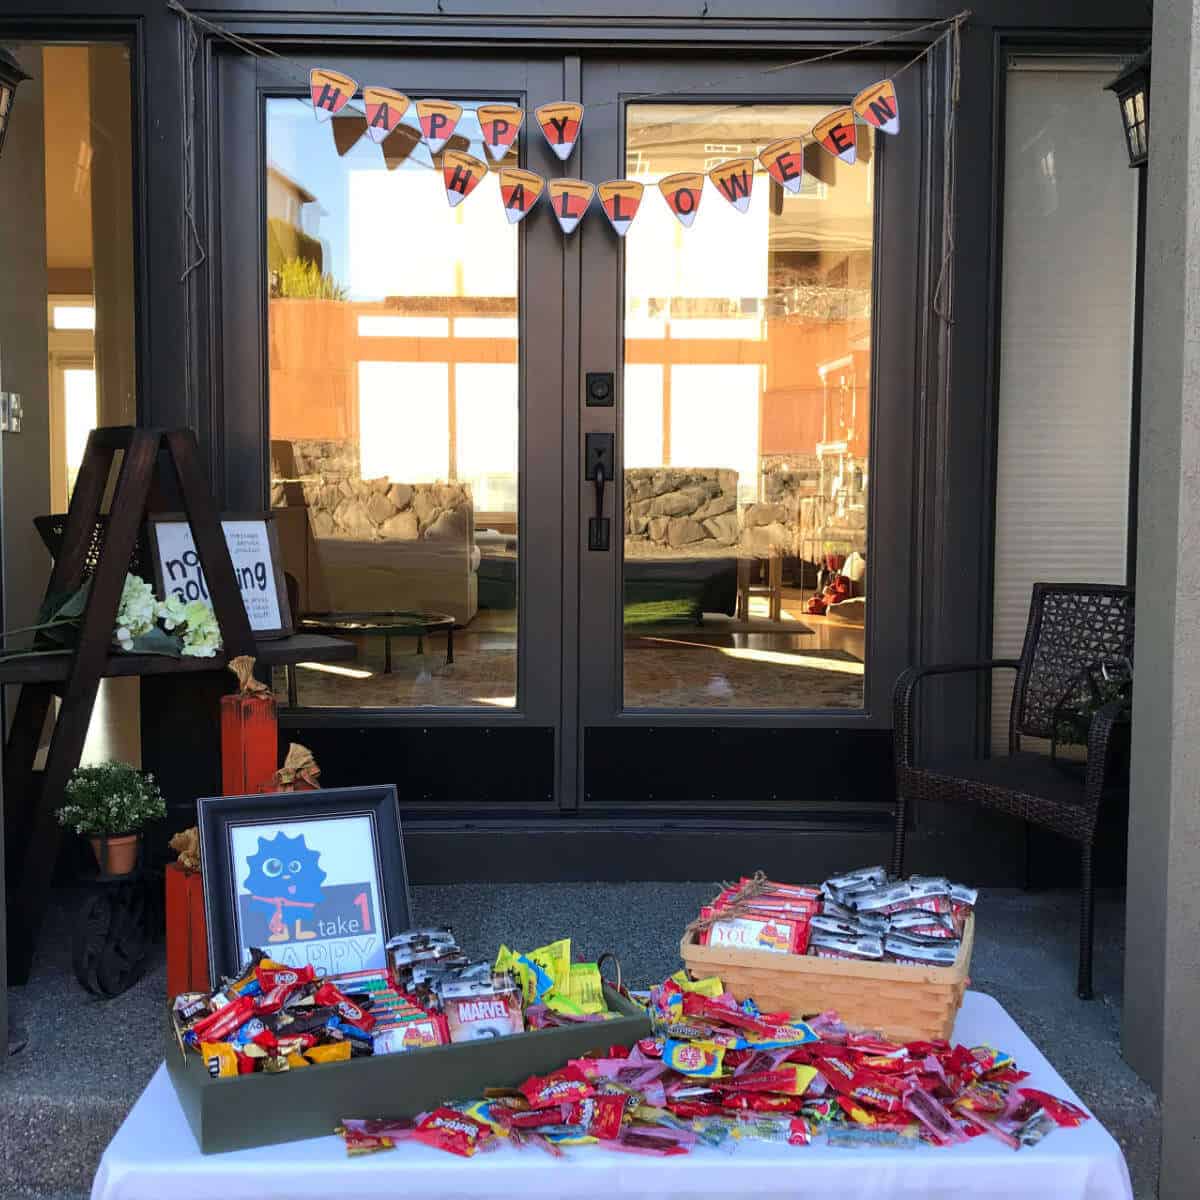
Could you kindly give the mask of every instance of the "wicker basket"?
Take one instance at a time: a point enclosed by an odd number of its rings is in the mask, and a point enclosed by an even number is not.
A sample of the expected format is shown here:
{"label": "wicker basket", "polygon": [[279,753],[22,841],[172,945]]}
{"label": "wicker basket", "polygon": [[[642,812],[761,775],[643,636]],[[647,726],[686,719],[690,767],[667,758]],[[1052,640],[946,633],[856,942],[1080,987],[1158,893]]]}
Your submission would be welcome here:
{"label": "wicker basket", "polygon": [[752,998],[765,1011],[786,1011],[793,1016],[807,1016],[834,1009],[850,1028],[876,1030],[899,1041],[950,1037],[967,984],[974,937],[974,914],[967,919],[958,957],[953,966],[911,966],[716,948],[697,944],[689,934],[681,943],[681,956],[692,978],[719,976],[736,999]]}

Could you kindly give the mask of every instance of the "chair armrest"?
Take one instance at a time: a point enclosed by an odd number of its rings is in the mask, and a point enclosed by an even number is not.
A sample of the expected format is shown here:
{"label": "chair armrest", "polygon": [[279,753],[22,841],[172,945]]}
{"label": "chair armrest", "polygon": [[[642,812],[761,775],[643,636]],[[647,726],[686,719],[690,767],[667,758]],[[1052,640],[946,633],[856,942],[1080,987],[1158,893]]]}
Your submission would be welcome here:
{"label": "chair armrest", "polygon": [[1086,776],[1086,796],[1088,804],[1094,808],[1098,807],[1105,783],[1112,733],[1119,726],[1129,722],[1131,715],[1131,704],[1129,698],[1118,698],[1104,705],[1094,713],[1089,728]]}
{"label": "chair armrest", "polygon": [[969,663],[945,664],[908,668],[897,679],[893,692],[893,733],[894,755],[897,766],[912,767],[915,751],[915,736],[913,703],[917,686],[927,677],[938,675],[973,673],[1003,669],[1019,669],[1021,661],[1000,659]]}

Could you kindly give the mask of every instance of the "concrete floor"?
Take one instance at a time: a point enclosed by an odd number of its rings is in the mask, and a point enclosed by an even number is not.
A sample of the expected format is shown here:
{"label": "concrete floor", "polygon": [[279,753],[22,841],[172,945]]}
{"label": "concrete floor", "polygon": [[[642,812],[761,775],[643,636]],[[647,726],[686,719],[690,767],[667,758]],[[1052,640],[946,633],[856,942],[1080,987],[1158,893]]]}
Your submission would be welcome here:
{"label": "concrete floor", "polygon": [[[86,1196],[99,1155],[164,1053],[165,970],[160,946],[145,977],[125,995],[108,1002],[96,1001],[77,987],[70,970],[70,909],[65,899],[48,924],[32,982],[9,993],[13,1016],[31,1036],[28,1048],[10,1061],[0,1092],[0,1197],[78,1200]],[[1119,1057],[1123,904],[1117,896],[1101,897],[1097,914],[1096,1000],[1084,1004],[1073,994],[1077,901],[1075,893],[993,890],[981,895],[971,985],[999,1000],[1118,1139],[1127,1158],[1137,1200],[1152,1200],[1157,1191],[1159,1115],[1155,1097]],[[577,951],[591,959],[609,949],[621,956],[626,979],[636,986],[659,980],[678,967],[679,931],[715,890],[712,884],[637,884],[415,887],[414,916],[419,923],[451,924],[471,954],[490,956],[501,942],[528,948],[569,933]]]}

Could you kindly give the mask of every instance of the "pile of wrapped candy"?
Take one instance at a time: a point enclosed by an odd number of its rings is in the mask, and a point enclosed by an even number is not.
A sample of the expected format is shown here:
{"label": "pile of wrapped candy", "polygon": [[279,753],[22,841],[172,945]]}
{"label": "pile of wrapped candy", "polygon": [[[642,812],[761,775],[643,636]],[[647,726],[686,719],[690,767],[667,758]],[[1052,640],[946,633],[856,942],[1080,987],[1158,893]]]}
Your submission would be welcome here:
{"label": "pile of wrapped candy", "polygon": [[406,931],[387,943],[388,966],[395,989],[437,1022],[441,1044],[477,1040],[581,1021],[605,1020],[612,1016],[605,1003],[598,964],[571,962],[571,939],[565,938],[528,952],[517,952],[502,946],[495,962],[471,961],[460,949],[450,928]]}
{"label": "pile of wrapped candy", "polygon": [[878,960],[910,965],[953,965],[958,956],[963,930],[977,898],[976,890],[940,877],[913,876],[903,880],[891,880],[882,866],[856,870],[814,886],[771,882],[760,874],[726,887],[700,914],[690,927],[700,944],[726,948],[860,960]]}
{"label": "pile of wrapped candy", "polygon": [[237,979],[225,979],[213,994],[185,993],[174,999],[173,1017],[180,1046],[200,1052],[211,1076],[222,1077],[261,1071],[278,1072],[383,1052],[389,1049],[390,1021],[404,1016],[421,1024],[429,1018],[393,989],[384,970],[358,972],[331,977],[318,977],[311,965],[295,967],[271,959],[258,949]]}
{"label": "pile of wrapped candy", "polygon": [[214,1078],[263,1071],[275,1072],[358,1057],[495,1037],[571,1023],[610,1019],[597,963],[572,963],[570,938],[524,953],[502,947],[495,963],[470,961],[449,929],[414,929],[397,935],[387,943],[387,968],[318,977],[312,966],[295,967],[273,960],[257,948],[238,978],[225,979],[212,994],[186,993],[174,999],[173,1015],[181,1048],[198,1050]]}
{"label": "pile of wrapped candy", "polygon": [[851,1032],[830,1012],[805,1023],[758,1010],[752,1001],[737,1002],[716,978],[693,982],[680,973],[649,993],[648,1004],[656,1035],[630,1048],[612,1047],[603,1055],[572,1060],[548,1076],[528,1078],[520,1087],[489,1089],[481,1098],[449,1102],[412,1120],[344,1120],[338,1130],[350,1155],[386,1150],[409,1138],[465,1157],[504,1144],[538,1147],[557,1157],[569,1145],[598,1144],[622,1152],[661,1156],[685,1154],[698,1144],[731,1151],[743,1140],[802,1145],[821,1137],[833,1146],[950,1146],[986,1134],[1014,1149],[1036,1145],[1051,1129],[1080,1125],[1089,1115],[1075,1104],[1023,1085],[1027,1076],[1006,1052],[987,1046],[967,1047],[938,1040],[898,1044],[873,1034]]}

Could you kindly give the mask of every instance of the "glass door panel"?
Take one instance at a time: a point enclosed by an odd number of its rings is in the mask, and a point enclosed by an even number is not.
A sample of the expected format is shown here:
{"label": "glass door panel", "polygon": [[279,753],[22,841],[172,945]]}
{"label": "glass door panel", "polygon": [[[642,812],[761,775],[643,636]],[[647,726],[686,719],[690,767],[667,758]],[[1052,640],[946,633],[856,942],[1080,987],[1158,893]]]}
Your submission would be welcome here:
{"label": "glass door panel", "polygon": [[[266,163],[271,491],[288,573],[295,579],[299,611],[332,630],[361,621],[354,666],[300,664],[292,700],[304,707],[515,707],[517,701],[520,396],[519,229],[504,216],[496,171],[517,162],[516,150],[493,167],[464,204],[449,205],[440,162],[422,143],[414,105],[382,147],[368,139],[360,111],[317,123],[307,97],[266,100]],[[487,161],[475,101],[460,97],[464,112],[448,147]],[[445,616],[457,625],[452,657],[432,623]]]}
{"label": "glass door panel", "polygon": [[[859,130],[856,165],[844,165],[810,142],[803,151],[803,181],[794,195],[774,183],[755,161],[769,141],[806,134],[815,121],[891,70],[887,60],[836,61],[805,66],[679,58],[663,61],[606,59],[583,63],[583,97],[588,119],[578,174],[593,181],[629,177],[646,185],[638,216],[622,239],[603,221],[586,222],[579,235],[581,280],[580,373],[613,371],[616,405],[578,407],[579,452],[590,434],[614,434],[618,477],[604,508],[614,527],[610,551],[588,551],[587,525],[596,503],[591,484],[578,480],[580,805],[592,811],[777,810],[780,802],[823,802],[873,791],[890,771],[890,688],[912,655],[915,491],[913,445],[928,302],[921,268],[926,145],[921,135],[922,71],[908,71],[895,81],[907,133],[890,138]],[[670,211],[657,183],[671,173],[703,173],[736,157],[754,160],[749,202],[736,206],[706,177],[693,223],[686,229]],[[835,778],[811,787],[813,754],[829,756]]]}
{"label": "glass door panel", "polygon": [[624,281],[623,704],[628,708],[859,709],[864,704],[868,465],[874,206],[871,132],[860,130],[858,165],[849,166],[817,149],[797,193],[787,192],[756,163],[744,212],[707,184],[694,225],[685,229],[658,195],[657,181],[676,172],[706,172],[726,159],[751,158],[772,141],[808,131],[828,106],[773,103],[633,102],[625,108],[625,174],[646,184],[648,197],[627,236]]}

